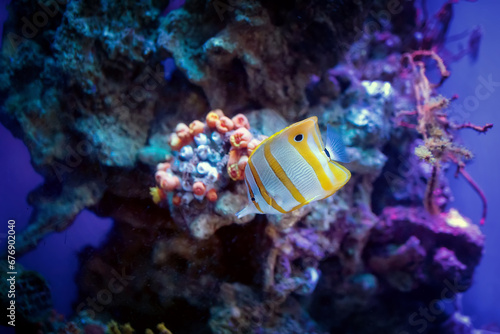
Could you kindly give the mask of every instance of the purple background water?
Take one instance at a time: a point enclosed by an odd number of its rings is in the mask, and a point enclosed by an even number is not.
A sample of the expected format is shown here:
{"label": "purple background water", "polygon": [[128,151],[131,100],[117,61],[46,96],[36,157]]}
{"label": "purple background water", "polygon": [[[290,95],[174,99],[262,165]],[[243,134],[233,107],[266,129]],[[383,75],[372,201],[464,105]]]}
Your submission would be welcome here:
{"label": "purple background water", "polygon": [[[464,144],[471,149],[475,156],[474,160],[467,166],[467,170],[484,190],[489,202],[489,211],[487,221],[481,229],[486,236],[486,245],[483,259],[475,274],[473,287],[465,293],[463,299],[464,313],[470,316],[477,327],[494,322],[500,325],[500,200],[500,85],[494,89],[489,98],[479,102],[478,108],[463,120],[477,124],[494,123],[494,128],[486,135],[479,134],[471,130],[464,130],[459,134]],[[481,77],[486,78],[491,75],[492,80],[500,84],[500,22],[499,18],[500,8],[500,0],[481,0],[477,2],[460,1],[455,7],[455,15],[450,28],[450,36],[458,34],[475,26],[480,25],[484,33],[477,62],[472,64],[467,57],[451,65],[451,76],[440,91],[444,96],[460,95],[457,103],[463,104],[466,99],[475,96]],[[479,221],[481,214],[481,200],[462,177],[453,179],[453,172],[448,173],[455,200],[453,206],[459,208],[461,212],[475,222]],[[436,12],[444,1],[428,1],[430,13]],[[449,43],[449,49],[457,48],[456,43]]]}
{"label": "purple background water", "polygon": [[[487,238],[484,258],[476,273],[473,287],[463,295],[464,313],[471,316],[474,324],[479,327],[492,322],[500,323],[500,241],[500,145],[500,87],[495,87],[490,97],[479,102],[479,107],[468,115],[464,120],[479,124],[494,123],[496,127],[485,136],[481,135],[469,130],[464,130],[461,135],[464,143],[471,148],[475,155],[474,161],[468,165],[467,170],[483,188],[489,200],[489,212],[486,224],[481,228]],[[101,219],[86,211],[79,215],[73,225],[64,232],[50,234],[36,249],[19,260],[26,268],[38,271],[46,278],[52,290],[54,305],[58,312],[69,316],[72,312],[71,305],[75,298],[77,289],[73,279],[77,269],[76,253],[86,245],[97,245],[101,243],[112,226],[110,219]],[[480,24],[484,33],[478,61],[473,64],[466,58],[451,65],[452,76],[440,91],[447,97],[458,93],[462,102],[469,96],[474,96],[481,76],[485,78],[491,76],[493,81],[500,82],[500,41],[498,35],[500,31],[500,0],[482,0],[475,3],[460,1],[455,7],[455,15],[450,28],[450,35],[461,33],[465,30]],[[15,138],[0,124],[0,159],[3,163],[0,167],[0,175],[3,175],[0,190],[0,222],[6,222],[0,225],[0,247],[5,247],[6,224],[9,219],[15,219],[18,234],[26,225],[32,209],[26,202],[27,193],[42,182],[42,178],[31,167],[29,154],[25,145],[19,140]],[[453,205],[476,223],[480,217],[481,203],[478,197],[463,179],[451,180],[451,185],[455,198]],[[5,6],[8,0],[0,0],[0,23],[6,18]],[[429,12],[434,13],[444,1],[429,2]],[[457,44],[449,43],[450,50],[456,48]],[[0,37],[3,30],[0,24]]]}

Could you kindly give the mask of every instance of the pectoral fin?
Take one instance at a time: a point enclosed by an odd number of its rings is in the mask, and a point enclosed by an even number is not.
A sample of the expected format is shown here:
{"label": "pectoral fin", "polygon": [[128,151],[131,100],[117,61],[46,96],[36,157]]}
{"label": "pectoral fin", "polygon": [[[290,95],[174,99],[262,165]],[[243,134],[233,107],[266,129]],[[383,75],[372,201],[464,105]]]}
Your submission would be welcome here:
{"label": "pectoral fin", "polygon": [[255,213],[258,213],[258,211],[255,207],[254,205],[250,204],[246,206],[243,209],[236,213],[236,217],[239,219],[247,215]]}
{"label": "pectoral fin", "polygon": [[348,163],[349,161],[346,151],[345,146],[340,136],[332,127],[328,125],[327,128],[327,134],[325,152],[331,160],[344,163]]}

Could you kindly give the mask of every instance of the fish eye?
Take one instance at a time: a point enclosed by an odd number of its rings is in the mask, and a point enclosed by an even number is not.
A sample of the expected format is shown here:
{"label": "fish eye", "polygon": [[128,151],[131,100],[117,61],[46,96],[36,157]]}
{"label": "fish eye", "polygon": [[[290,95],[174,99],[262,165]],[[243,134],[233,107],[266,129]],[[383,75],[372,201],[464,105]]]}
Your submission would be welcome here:
{"label": "fish eye", "polygon": [[299,142],[303,140],[303,135],[301,134],[299,134],[295,136],[294,140],[297,142]]}
{"label": "fish eye", "polygon": [[330,154],[326,148],[325,147],[325,151],[324,149],[325,153],[329,159],[331,159]]}
{"label": "fish eye", "polygon": [[255,202],[255,197],[253,197],[252,196],[251,201]]}

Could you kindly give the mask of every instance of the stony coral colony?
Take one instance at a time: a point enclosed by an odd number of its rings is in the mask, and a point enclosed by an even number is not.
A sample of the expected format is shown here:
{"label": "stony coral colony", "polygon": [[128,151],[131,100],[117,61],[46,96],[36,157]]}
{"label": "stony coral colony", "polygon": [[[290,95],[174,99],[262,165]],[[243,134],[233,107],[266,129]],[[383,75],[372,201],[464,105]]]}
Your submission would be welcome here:
{"label": "stony coral colony", "polygon": [[209,112],[204,121],[194,120],[188,125],[184,123],[178,123],[169,138],[169,144],[174,152],[168,160],[157,165],[155,177],[157,185],[149,189],[153,200],[156,204],[167,200],[167,194],[172,193],[171,202],[176,206],[189,204],[193,199],[200,201],[205,199],[214,203],[218,197],[218,191],[229,182],[227,176],[233,181],[244,180],[244,171],[249,157],[253,151],[266,137],[251,130],[249,121],[245,115],[238,114],[231,118],[225,115],[222,110],[218,109]]}

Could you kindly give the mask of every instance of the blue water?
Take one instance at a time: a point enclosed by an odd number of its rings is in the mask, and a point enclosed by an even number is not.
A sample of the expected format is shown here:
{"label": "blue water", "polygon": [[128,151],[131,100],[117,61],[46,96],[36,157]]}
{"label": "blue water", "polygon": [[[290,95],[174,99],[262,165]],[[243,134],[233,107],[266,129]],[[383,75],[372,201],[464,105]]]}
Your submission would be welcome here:
{"label": "blue water", "polygon": [[[77,296],[77,288],[73,281],[78,268],[77,253],[86,246],[97,246],[101,243],[112,226],[112,219],[104,219],[97,217],[89,211],[83,211],[76,219],[71,227],[62,232],[51,234],[40,243],[35,250],[23,256],[19,261],[27,269],[38,271],[47,281],[51,289],[55,309],[61,314],[68,316],[72,314],[72,304]],[[4,179],[0,191],[0,198],[4,199],[3,204],[0,208],[1,218],[7,220],[12,219],[16,221],[16,232],[23,230],[27,225],[32,209],[26,202],[26,197],[31,190],[42,183],[43,179],[31,167],[29,154],[27,148],[19,139],[15,139],[4,126],[0,126],[0,157],[9,162],[3,166],[2,174],[10,176]],[[2,234],[2,248],[5,241],[6,234]]]}

